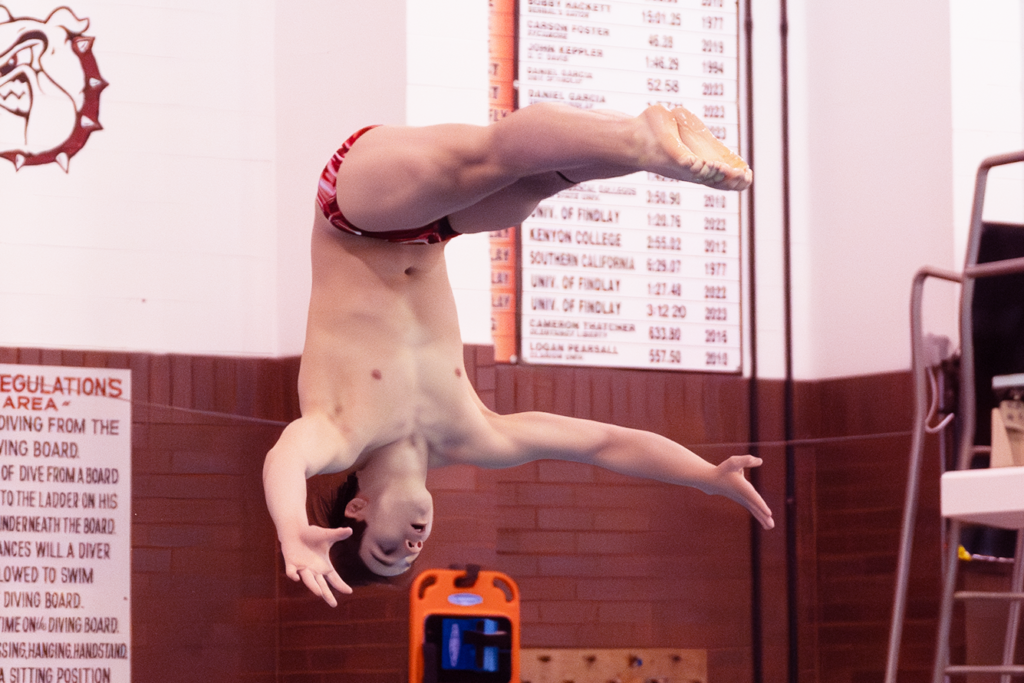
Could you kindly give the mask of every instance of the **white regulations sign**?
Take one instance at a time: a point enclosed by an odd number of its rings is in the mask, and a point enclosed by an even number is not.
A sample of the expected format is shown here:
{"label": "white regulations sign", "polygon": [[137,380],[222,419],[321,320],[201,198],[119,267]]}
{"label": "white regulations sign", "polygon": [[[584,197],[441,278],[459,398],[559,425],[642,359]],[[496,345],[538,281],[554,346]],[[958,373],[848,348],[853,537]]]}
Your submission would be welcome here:
{"label": "white regulations sign", "polygon": [[130,682],[131,608],[131,385],[129,370],[19,365],[0,365],[0,648],[0,679],[5,683],[35,681],[51,683],[126,683]]}
{"label": "white regulations sign", "polygon": [[[543,202],[522,227],[520,320],[521,358],[528,363],[735,372],[741,369],[740,195],[642,173],[617,179],[585,182]],[[684,106],[702,118],[713,133],[734,151],[739,151],[738,76],[738,12],[736,0],[520,0],[518,22],[518,103],[521,108],[537,102],[560,102],[583,108],[605,108],[636,114],[655,102],[670,108]]]}

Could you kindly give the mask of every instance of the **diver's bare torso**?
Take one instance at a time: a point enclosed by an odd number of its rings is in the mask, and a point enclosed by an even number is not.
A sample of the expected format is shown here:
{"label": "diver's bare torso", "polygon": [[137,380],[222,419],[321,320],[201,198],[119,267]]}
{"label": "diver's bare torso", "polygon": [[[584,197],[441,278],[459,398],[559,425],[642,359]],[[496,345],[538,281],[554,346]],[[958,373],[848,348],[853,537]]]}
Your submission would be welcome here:
{"label": "diver's bare torso", "polygon": [[411,442],[432,467],[452,463],[454,452],[486,424],[479,401],[466,376],[454,298],[448,280],[443,245],[400,245],[376,239],[345,234],[330,225],[318,211],[313,229],[312,248],[313,285],[306,341],[299,378],[299,398],[303,416],[321,418],[335,428],[349,447],[338,452],[325,471],[358,470],[377,449],[401,442]]}

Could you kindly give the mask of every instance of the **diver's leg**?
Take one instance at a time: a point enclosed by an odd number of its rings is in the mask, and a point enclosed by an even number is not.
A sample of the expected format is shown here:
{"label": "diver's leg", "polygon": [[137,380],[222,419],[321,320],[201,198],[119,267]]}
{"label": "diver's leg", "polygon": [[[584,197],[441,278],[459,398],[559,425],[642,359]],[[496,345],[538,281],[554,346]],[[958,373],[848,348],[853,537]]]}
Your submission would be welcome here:
{"label": "diver's leg", "polygon": [[[721,189],[744,189],[751,180],[748,166],[717,141],[696,117],[684,110],[669,111],[655,105],[637,117],[610,112],[585,111],[566,106],[537,104],[518,111],[488,127],[453,124],[425,127],[379,127],[364,134],[349,151],[338,173],[338,205],[349,220],[365,231],[405,230],[463,211],[502,191],[506,193],[495,200],[511,214],[529,213],[539,200],[569,185],[562,176],[574,181],[617,176],[644,170]],[[498,221],[491,230],[503,227]]]}
{"label": "diver's leg", "polygon": [[548,172],[520,179],[465,208],[449,214],[449,220],[454,230],[463,234],[495,231],[519,224],[529,217],[541,201],[577,184],[556,172]]}

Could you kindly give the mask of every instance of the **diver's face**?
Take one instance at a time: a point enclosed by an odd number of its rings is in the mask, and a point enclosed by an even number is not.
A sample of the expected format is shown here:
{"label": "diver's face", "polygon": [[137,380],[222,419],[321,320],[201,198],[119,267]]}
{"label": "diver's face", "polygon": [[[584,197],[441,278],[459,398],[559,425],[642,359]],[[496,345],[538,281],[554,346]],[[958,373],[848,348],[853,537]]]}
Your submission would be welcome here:
{"label": "diver's face", "polygon": [[382,576],[395,576],[408,570],[419,555],[431,531],[433,511],[430,495],[417,500],[396,500],[383,498],[376,502],[368,502],[363,510],[363,520],[367,525],[361,543],[359,553],[361,559],[371,571]]}

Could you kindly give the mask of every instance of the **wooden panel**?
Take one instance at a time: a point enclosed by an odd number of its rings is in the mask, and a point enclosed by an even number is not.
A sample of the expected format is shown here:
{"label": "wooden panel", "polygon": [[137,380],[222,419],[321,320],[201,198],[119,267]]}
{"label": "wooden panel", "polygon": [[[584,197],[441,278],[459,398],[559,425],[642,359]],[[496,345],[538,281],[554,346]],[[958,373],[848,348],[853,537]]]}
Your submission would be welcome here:
{"label": "wooden panel", "polygon": [[707,653],[701,650],[659,649],[644,648],[626,649],[556,649],[524,648],[520,653],[522,683],[607,683],[614,680],[623,683],[644,683],[651,680],[660,683],[708,683]]}

